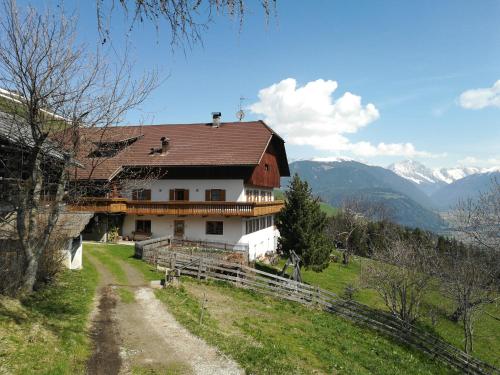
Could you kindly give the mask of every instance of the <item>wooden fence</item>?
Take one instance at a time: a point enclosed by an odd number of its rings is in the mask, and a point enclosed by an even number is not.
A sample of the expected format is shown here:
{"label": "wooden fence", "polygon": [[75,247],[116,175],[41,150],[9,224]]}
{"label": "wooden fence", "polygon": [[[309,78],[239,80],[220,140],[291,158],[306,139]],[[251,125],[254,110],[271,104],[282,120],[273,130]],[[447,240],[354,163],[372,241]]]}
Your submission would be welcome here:
{"label": "wooden fence", "polygon": [[471,374],[500,374],[500,370],[471,356],[436,336],[421,328],[404,322],[397,317],[387,312],[381,311],[356,302],[340,298],[332,292],[310,285],[252,268],[243,264],[229,262],[214,258],[169,251],[157,251],[144,254],[143,259],[150,263],[167,268],[177,275],[187,275],[205,280],[224,280],[261,293],[311,306],[316,306],[328,312],[338,314],[359,324],[369,327],[402,343],[424,352],[454,367],[464,373]]}
{"label": "wooden fence", "polygon": [[186,253],[191,255],[206,256],[223,260],[225,259],[244,260],[247,264],[249,261],[249,248],[247,244],[232,244],[220,242],[193,240],[179,239],[168,237],[163,237],[137,242],[135,244],[135,256],[141,258],[148,258],[162,251],[173,251],[181,253]]}

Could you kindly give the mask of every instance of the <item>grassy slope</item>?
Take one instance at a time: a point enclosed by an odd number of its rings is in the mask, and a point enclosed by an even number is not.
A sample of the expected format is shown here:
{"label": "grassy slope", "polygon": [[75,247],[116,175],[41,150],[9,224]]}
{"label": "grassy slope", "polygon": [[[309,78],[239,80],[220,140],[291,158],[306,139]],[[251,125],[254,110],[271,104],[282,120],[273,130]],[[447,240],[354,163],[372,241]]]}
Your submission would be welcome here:
{"label": "grassy slope", "polygon": [[[283,301],[234,287],[225,283],[200,283],[192,279],[185,279],[181,289],[171,287],[156,291],[157,297],[166,304],[177,319],[191,331],[233,358],[249,373],[258,374],[304,374],[308,373],[357,374],[437,374],[451,373],[451,370],[433,362],[430,358],[398,345],[371,331],[357,326],[341,318],[322,311],[309,309],[295,303]],[[204,315],[203,324],[199,324],[201,301],[207,297],[207,310]]]}
{"label": "grassy slope", "polygon": [[[356,287],[360,286],[359,278],[363,265],[371,261],[368,259],[355,257],[353,262],[347,267],[339,263],[331,263],[327,269],[320,273],[312,271],[303,271],[302,275],[305,282],[319,286],[341,295],[347,285],[351,284]],[[500,322],[491,316],[500,316],[500,307],[492,305],[485,310],[491,315],[482,313],[476,322],[474,355],[498,367],[500,366],[500,331]],[[447,318],[453,310],[453,303],[444,297],[436,290],[432,290],[427,297],[423,306],[422,322],[431,328],[431,310],[437,315],[437,323],[434,330],[445,339],[461,349],[463,336],[460,324],[452,322]],[[370,289],[362,289],[355,295],[355,299],[363,303],[380,308],[385,309],[383,301],[375,291]]]}
{"label": "grassy slope", "polygon": [[[448,370],[415,352],[402,347],[368,330],[359,327],[338,317],[319,311],[311,310],[297,304],[278,300],[233,287],[224,283],[199,283],[187,277],[184,281],[185,288],[178,289],[172,288],[157,291],[157,297],[166,304],[179,321],[195,334],[201,337],[235,359],[249,372],[258,374],[305,373],[315,372],[361,374],[371,373],[388,374],[398,374],[402,372],[410,374],[423,374],[448,373]],[[123,260],[136,267],[149,279],[157,279],[160,275],[146,264],[133,258],[133,248],[125,245],[91,245],[101,250],[107,250],[109,255]],[[199,324],[200,302],[207,295],[208,305],[202,325]]]}
{"label": "grassy slope", "polygon": [[84,373],[85,363],[91,351],[89,338],[87,334],[88,324],[88,314],[90,313],[98,277],[96,270],[84,258],[84,268],[80,271],[64,271],[55,285],[35,293],[30,297],[20,302],[16,300],[0,297],[0,373],[27,374],[67,374]]}

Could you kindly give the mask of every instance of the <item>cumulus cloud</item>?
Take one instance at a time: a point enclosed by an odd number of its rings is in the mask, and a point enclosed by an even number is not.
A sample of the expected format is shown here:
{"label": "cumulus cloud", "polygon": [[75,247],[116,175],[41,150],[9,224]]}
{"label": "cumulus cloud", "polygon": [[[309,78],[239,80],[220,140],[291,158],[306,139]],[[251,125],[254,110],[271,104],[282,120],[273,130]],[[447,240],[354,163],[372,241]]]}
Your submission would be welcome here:
{"label": "cumulus cloud", "polygon": [[468,90],[462,93],[459,98],[459,103],[463,108],[470,109],[482,109],[488,107],[500,107],[500,79],[494,83],[492,87],[488,88],[481,88]]}
{"label": "cumulus cloud", "polygon": [[288,78],[259,91],[258,97],[259,101],[250,106],[250,111],[263,116],[266,121],[291,144],[313,146],[316,150],[339,152],[350,152],[356,155],[365,157],[383,155],[415,157],[416,156],[430,156],[428,152],[417,151],[411,143],[381,143],[374,145],[369,142],[361,142],[353,143],[345,136],[357,132],[362,128],[377,120],[380,116],[378,109],[371,103],[363,105],[361,96],[346,92],[335,100],[332,96],[338,87],[337,81],[318,79],[298,88],[296,79]]}

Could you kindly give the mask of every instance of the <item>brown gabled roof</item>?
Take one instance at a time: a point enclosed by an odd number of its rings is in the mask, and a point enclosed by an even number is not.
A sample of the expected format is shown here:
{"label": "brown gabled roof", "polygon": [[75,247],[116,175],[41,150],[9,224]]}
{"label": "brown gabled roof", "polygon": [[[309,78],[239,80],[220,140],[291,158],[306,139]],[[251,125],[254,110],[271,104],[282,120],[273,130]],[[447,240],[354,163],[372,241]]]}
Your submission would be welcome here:
{"label": "brown gabled roof", "polygon": [[[91,179],[111,179],[126,167],[156,166],[161,167],[194,166],[254,166],[258,164],[263,154],[271,142],[278,145],[280,170],[282,175],[289,174],[283,139],[278,135],[262,121],[223,123],[217,129],[209,124],[184,124],[133,126],[121,126],[110,128],[105,131],[87,130],[81,133],[82,144],[78,159],[85,167],[76,171],[76,179],[87,179],[91,174]],[[88,157],[97,143],[120,142],[130,144],[115,156],[95,158]],[[170,139],[167,154],[151,153],[151,148],[160,148],[162,136]]]}

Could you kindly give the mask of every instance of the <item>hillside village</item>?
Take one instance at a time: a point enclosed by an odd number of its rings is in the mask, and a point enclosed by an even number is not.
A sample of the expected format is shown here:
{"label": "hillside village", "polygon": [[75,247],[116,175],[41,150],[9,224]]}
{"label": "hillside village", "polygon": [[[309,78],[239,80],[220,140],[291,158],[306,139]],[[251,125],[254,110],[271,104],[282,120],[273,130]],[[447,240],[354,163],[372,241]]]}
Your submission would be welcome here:
{"label": "hillside village", "polygon": [[[182,97],[186,90],[196,97],[186,74],[168,111],[189,107],[177,121],[133,117],[163,96],[156,93],[168,80],[156,69],[145,68],[142,74],[118,43],[137,39],[133,49],[145,47],[149,28],[170,31],[170,48],[183,50],[187,61],[204,39],[211,45],[211,29],[239,19],[241,31],[257,16],[245,6],[253,4],[266,22],[282,17],[276,8],[297,6],[276,2],[191,1],[96,2],[91,9],[82,5],[80,19],[63,6],[2,0],[0,11],[0,374],[500,374],[500,170],[494,157],[477,167],[428,167],[416,159],[445,157],[414,149],[412,144],[355,142],[345,138],[381,116],[374,104],[361,105],[361,97],[348,92],[334,101],[331,96],[338,83],[320,79],[300,87],[292,77],[259,91],[258,102],[246,107],[241,95],[235,117],[216,107],[201,115],[198,108],[215,102],[227,109],[217,84],[198,104]],[[336,156],[296,158],[298,150],[323,152],[337,141],[357,158]],[[465,92],[459,99],[463,109],[478,108],[476,93]],[[200,63],[230,66],[227,50]],[[128,31],[125,39],[115,28],[121,21]],[[151,55],[159,54],[160,38]],[[378,162],[390,156],[392,163]]]}

